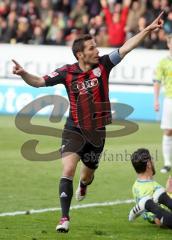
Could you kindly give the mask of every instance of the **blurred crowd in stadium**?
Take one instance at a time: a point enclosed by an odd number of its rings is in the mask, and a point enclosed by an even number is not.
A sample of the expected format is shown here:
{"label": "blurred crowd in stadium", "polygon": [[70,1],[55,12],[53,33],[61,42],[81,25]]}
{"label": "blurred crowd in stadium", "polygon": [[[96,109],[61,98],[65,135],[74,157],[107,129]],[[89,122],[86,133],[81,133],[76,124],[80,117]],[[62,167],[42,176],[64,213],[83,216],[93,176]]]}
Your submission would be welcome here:
{"label": "blurred crowd in stadium", "polygon": [[146,38],[140,47],[155,49],[166,49],[166,34],[172,33],[172,0],[112,0],[27,0],[0,0],[0,42],[3,43],[45,44],[50,45],[71,45],[76,36],[82,33],[89,33],[95,36],[98,46],[107,47],[118,47],[122,45],[124,41],[134,35],[141,30],[153,20],[157,17],[160,12],[164,9],[164,27],[158,32],[154,32]]}

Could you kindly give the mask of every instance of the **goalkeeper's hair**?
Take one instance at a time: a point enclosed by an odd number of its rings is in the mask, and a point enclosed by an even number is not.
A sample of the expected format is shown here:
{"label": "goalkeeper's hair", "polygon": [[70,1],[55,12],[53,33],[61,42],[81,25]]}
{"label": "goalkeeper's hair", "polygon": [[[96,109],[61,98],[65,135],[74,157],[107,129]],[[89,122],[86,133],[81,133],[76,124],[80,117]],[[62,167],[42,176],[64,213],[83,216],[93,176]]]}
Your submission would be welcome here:
{"label": "goalkeeper's hair", "polygon": [[142,148],[138,149],[131,155],[131,161],[134,168],[137,173],[144,173],[146,171],[147,163],[147,162],[151,160],[151,156],[149,150]]}

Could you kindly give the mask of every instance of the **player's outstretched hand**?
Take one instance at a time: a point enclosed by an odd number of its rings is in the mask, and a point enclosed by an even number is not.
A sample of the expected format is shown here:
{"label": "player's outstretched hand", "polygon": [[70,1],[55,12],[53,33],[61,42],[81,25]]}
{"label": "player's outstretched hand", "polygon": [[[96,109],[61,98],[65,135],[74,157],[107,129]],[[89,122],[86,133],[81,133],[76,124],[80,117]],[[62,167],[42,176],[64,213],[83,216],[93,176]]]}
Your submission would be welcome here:
{"label": "player's outstretched hand", "polygon": [[23,69],[23,68],[18,62],[13,59],[12,58],[12,62],[16,65],[13,66],[13,74],[15,74],[21,76],[25,73],[27,72]]}
{"label": "player's outstretched hand", "polygon": [[149,25],[147,27],[148,30],[153,31],[157,31],[162,28],[164,20],[163,22],[162,17],[162,16],[164,13],[165,12],[161,12],[157,18]]}

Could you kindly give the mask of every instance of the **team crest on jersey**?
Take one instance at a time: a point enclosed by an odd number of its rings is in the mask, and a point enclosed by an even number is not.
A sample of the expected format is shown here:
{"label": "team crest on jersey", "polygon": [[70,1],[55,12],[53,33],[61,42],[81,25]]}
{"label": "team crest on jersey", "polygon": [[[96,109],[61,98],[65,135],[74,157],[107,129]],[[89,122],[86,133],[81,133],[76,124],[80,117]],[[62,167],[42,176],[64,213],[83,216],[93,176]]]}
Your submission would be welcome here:
{"label": "team crest on jersey", "polygon": [[48,75],[51,79],[52,78],[58,76],[60,74],[57,72],[53,72]]}
{"label": "team crest on jersey", "polygon": [[101,75],[101,70],[98,66],[97,68],[93,69],[93,72],[96,77],[100,77]]}

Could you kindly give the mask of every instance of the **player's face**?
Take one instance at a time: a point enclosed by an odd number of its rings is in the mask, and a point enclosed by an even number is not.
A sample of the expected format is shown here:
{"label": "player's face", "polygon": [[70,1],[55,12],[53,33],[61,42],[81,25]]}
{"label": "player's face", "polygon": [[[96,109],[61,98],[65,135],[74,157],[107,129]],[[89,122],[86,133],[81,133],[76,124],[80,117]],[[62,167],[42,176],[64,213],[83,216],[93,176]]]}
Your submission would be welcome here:
{"label": "player's face", "polygon": [[95,41],[93,39],[85,41],[84,45],[85,47],[84,46],[84,51],[82,53],[82,59],[85,64],[88,64],[93,65],[98,63],[99,61],[99,52],[96,45]]}

